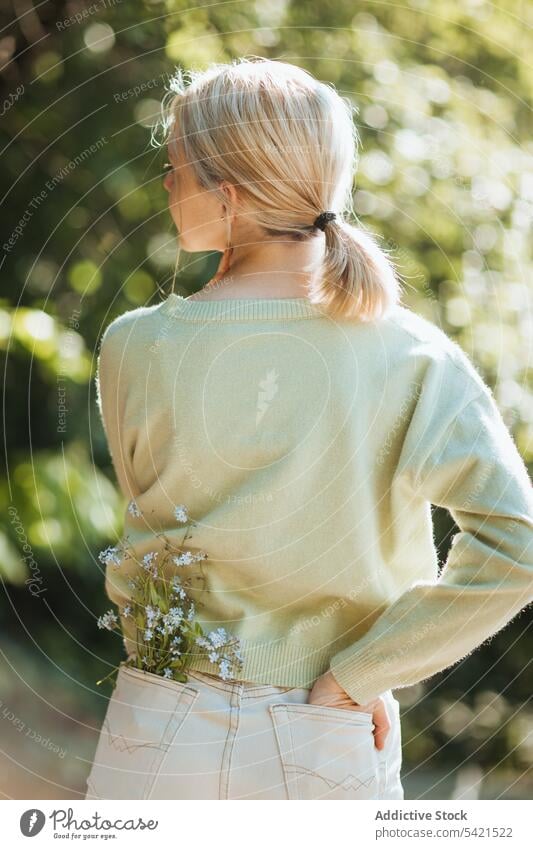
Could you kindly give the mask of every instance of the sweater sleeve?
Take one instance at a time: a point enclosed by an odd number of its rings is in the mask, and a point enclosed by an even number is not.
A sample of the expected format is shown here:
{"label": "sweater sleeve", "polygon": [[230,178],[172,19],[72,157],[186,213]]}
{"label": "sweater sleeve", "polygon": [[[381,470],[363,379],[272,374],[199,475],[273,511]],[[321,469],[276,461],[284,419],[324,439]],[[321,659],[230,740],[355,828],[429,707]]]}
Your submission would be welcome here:
{"label": "sweater sleeve", "polygon": [[533,505],[531,483],[524,463],[496,405],[490,389],[482,383],[482,388],[451,417],[443,429],[435,419],[437,436],[428,449],[426,445],[410,479],[416,495],[449,510],[460,531],[454,535],[446,562],[436,582],[416,582],[380,616],[361,639],[334,655],[330,661],[330,669],[339,684],[356,703],[366,704],[388,690],[408,686],[422,681],[458,662],[502,628],[523,608],[533,600]]}
{"label": "sweater sleeve", "polygon": [[119,317],[106,328],[101,341],[95,380],[97,405],[106,437],[110,455],[121,492],[128,501],[135,497],[135,487],[131,461],[134,446],[130,442],[130,437],[126,430],[126,407],[128,390],[125,365],[126,351]]}

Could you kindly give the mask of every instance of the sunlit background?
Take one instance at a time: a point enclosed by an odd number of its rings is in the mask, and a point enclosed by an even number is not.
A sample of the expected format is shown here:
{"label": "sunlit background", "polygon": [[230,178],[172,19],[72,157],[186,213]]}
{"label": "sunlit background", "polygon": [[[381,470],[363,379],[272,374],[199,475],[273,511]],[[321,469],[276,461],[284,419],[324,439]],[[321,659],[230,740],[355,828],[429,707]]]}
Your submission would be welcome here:
{"label": "sunlit background", "polygon": [[[176,258],[175,231],[168,216],[161,169],[166,157],[149,143],[167,78],[176,66],[195,67],[252,54],[294,62],[331,84],[356,104],[362,145],[354,195],[358,218],[380,237],[407,283],[403,303],[432,320],[463,347],[490,386],[525,461],[532,464],[533,420],[531,340],[533,165],[531,31],[533,4],[510,0],[499,7],[483,0],[413,0],[409,3],[265,0],[200,4],[119,0],[56,2],[4,2],[0,16],[2,210],[0,332],[3,383],[4,467],[1,481],[0,574],[2,579],[0,652],[0,792],[5,799],[81,798],[111,688],[94,684],[123,657],[120,639],[95,627],[97,617],[109,607],[98,553],[121,535],[122,504],[95,404],[94,372],[99,338],[110,321],[125,310],[158,302],[170,291]],[[404,745],[403,782],[407,799],[532,798],[531,611],[524,611],[508,627],[459,665],[421,685],[394,691],[401,704]],[[215,271],[220,255],[182,255],[175,290],[185,295],[199,288]],[[456,528],[446,511],[434,510],[442,562]]]}

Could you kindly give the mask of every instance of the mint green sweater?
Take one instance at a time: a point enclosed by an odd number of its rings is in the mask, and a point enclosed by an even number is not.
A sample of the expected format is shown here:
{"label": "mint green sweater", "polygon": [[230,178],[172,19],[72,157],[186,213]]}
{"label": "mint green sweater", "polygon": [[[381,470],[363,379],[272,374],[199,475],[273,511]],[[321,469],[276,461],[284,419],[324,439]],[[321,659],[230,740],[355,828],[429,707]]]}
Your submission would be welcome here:
{"label": "mint green sweater", "polygon": [[[186,547],[209,554],[198,565],[200,621],[207,631],[220,626],[241,639],[242,680],[278,685],[310,687],[328,668],[353,700],[363,705],[387,690],[415,684],[458,662],[500,629],[533,599],[533,499],[528,473],[490,391],[463,350],[435,325],[402,306],[393,307],[387,318],[371,323],[332,319],[305,298],[192,301],[171,293],[162,303],[129,311],[112,321],[102,337],[97,370],[97,398],[118,482],[126,500],[135,499],[143,519],[124,510],[124,528],[138,559],[106,565],[106,592],[115,605],[125,605],[130,594],[128,579],[144,555],[161,547],[160,531],[178,545],[183,536],[172,511],[183,503],[197,524]],[[459,528],[440,573],[433,533],[430,503],[447,507]],[[218,667],[201,654],[193,657],[192,668],[217,674]],[[126,652],[134,653],[129,621],[121,617]]]}

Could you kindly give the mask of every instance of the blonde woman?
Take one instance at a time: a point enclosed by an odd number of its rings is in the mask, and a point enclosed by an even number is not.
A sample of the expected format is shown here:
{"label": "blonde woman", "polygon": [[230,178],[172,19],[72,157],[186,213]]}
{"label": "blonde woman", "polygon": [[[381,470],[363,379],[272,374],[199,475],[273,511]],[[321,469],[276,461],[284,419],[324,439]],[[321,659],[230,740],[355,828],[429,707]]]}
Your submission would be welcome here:
{"label": "blonde woman", "polygon": [[[419,683],[461,660],[514,617],[533,597],[531,488],[526,469],[489,389],[461,348],[434,325],[400,304],[400,284],[390,259],[372,235],[350,221],[358,138],[349,101],[296,65],[250,57],[174,78],[163,112],[169,166],[164,183],[181,247],[190,252],[217,250],[223,254],[214,279],[189,298],[173,292],[157,305],[131,310],[111,322],[103,337],[98,364],[99,403],[118,482],[129,503],[124,526],[138,560],[106,564],[106,590],[118,607],[128,658],[135,655],[128,604],[133,568],[160,553],[160,531],[179,543],[176,511],[187,510],[196,522],[188,542],[193,560],[186,568],[199,579],[202,626],[238,638],[243,664],[231,668],[215,653],[191,652],[187,682],[121,664],[88,780],[87,798],[228,799],[403,799],[400,712],[393,690]],[[447,506],[459,528],[440,575],[429,504]]]}

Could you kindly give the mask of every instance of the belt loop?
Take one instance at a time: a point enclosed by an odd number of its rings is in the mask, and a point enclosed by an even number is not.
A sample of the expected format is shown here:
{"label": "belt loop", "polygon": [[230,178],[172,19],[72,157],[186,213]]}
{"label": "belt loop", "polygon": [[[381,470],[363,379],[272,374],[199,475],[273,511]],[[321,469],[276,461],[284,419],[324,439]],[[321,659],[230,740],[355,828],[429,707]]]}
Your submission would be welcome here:
{"label": "belt loop", "polygon": [[227,735],[223,751],[219,782],[219,799],[224,799],[226,800],[230,798],[230,787],[231,765],[233,750],[239,726],[242,697],[244,685],[237,682],[232,682],[229,692],[229,711]]}

